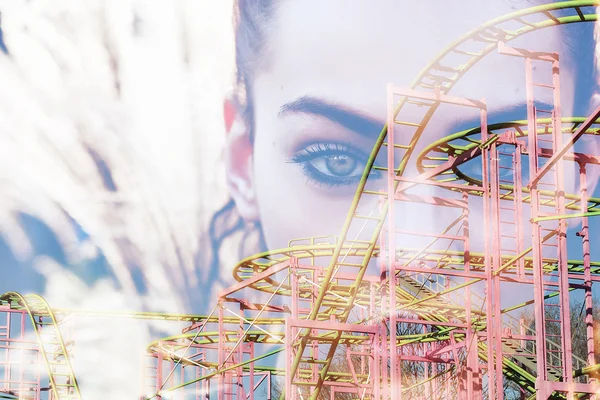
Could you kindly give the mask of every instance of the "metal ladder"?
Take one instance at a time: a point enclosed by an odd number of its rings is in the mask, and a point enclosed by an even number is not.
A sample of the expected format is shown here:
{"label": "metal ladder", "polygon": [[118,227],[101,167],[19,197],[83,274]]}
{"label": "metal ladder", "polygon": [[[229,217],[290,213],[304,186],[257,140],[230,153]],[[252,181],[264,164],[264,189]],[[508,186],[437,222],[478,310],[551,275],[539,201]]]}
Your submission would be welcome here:
{"label": "metal ladder", "polygon": [[[421,106],[425,112],[420,122],[404,121],[404,126],[411,126],[416,129],[406,144],[397,144],[391,139],[389,145],[385,144],[389,128],[393,126],[397,115],[411,100],[404,97],[393,110],[388,110],[388,116],[392,115],[393,121],[385,126],[378,138],[366,164],[365,171],[360,181],[347,218],[342,229],[337,246],[323,280],[326,284],[321,287],[314,303],[315,307],[307,320],[316,320],[323,310],[323,301],[329,291],[329,283],[341,268],[354,269],[356,280],[349,290],[347,300],[328,308],[331,316],[340,322],[345,322],[351,310],[368,263],[372,255],[389,209],[390,200],[385,192],[367,189],[366,184],[369,177],[375,173],[388,170],[394,172],[398,178],[402,175],[425,127],[439,106],[439,102],[416,101],[412,103]],[[595,17],[590,15],[578,2],[566,2],[546,5],[516,12],[503,18],[495,19],[493,23],[485,24],[454,42],[440,53],[437,57],[422,70],[411,85],[411,89],[433,91],[440,95],[446,95],[469,68],[486,55],[495,50],[499,42],[508,41],[528,32],[544,27],[551,23],[557,25],[569,22],[578,17],[580,22],[593,21]],[[289,369],[286,375],[287,383],[292,384],[301,364],[304,351],[308,345],[310,329],[305,328],[299,340],[293,344],[294,349]],[[325,362],[320,370],[318,381],[314,383],[310,399],[317,399],[341,336],[341,331],[333,340]],[[399,163],[387,168],[375,165],[375,159],[381,148],[386,147],[390,150],[404,151]],[[354,248],[359,245],[365,250],[362,261],[350,263],[346,262],[345,250]],[[365,212],[365,203],[369,204],[374,197],[378,205],[374,213]],[[542,21],[529,20],[530,15],[545,16]],[[562,10],[570,15],[560,16],[552,14],[557,10]],[[504,24],[509,22],[513,24],[514,29],[503,28]],[[295,390],[287,394],[292,400],[296,398]],[[355,235],[362,232],[368,232],[365,239]],[[390,274],[390,285],[395,284],[394,274]],[[280,398],[286,398],[285,392]],[[394,187],[399,186],[396,180]]]}
{"label": "metal ladder", "polygon": [[[538,218],[565,215],[564,180],[564,172],[561,160],[546,170],[546,174],[542,176],[538,174],[544,165],[538,156],[538,151],[544,148],[550,149],[555,152],[562,147],[562,122],[560,104],[559,69],[558,55],[552,54],[538,56],[539,61],[552,63],[552,84],[534,82],[533,73],[533,61],[531,57],[526,57],[526,65],[529,131],[528,135],[531,207],[533,246],[534,279],[537,283],[537,304],[543,303],[544,307],[537,307],[536,328],[538,335],[536,350],[538,354],[537,363],[545,359],[547,367],[544,371],[537,368],[541,380],[556,380],[559,376],[565,382],[573,382],[573,371],[568,272],[566,237],[566,223],[564,219],[543,221]],[[535,87],[551,91],[554,105],[550,111],[536,107],[534,91]],[[557,259],[558,282],[549,282],[544,269],[544,260],[547,256]],[[548,114],[553,122],[541,125],[537,123],[539,114]],[[559,294],[556,302],[544,302],[543,297],[547,292]],[[549,345],[547,340],[560,342],[560,347]]]}
{"label": "metal ladder", "polygon": [[40,352],[47,368],[50,385],[50,390],[55,400],[82,400],[77,380],[74,374],[69,355],[69,343],[65,343],[59,328],[59,321],[43,298],[34,294],[22,295],[12,292],[0,296],[0,305],[9,305],[12,309],[21,310],[26,310],[29,315],[40,346]]}

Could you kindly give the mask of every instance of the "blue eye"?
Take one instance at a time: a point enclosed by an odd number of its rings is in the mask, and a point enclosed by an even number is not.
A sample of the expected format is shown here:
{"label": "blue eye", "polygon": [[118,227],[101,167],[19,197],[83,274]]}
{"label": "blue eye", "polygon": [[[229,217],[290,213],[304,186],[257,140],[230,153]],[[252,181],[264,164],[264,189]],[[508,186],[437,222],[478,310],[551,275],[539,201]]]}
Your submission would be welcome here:
{"label": "blue eye", "polygon": [[360,179],[363,173],[368,157],[357,150],[340,144],[324,143],[320,143],[311,145],[303,149],[291,159],[291,162],[301,164],[304,173],[310,181],[318,185],[331,187],[335,186],[356,184]]}

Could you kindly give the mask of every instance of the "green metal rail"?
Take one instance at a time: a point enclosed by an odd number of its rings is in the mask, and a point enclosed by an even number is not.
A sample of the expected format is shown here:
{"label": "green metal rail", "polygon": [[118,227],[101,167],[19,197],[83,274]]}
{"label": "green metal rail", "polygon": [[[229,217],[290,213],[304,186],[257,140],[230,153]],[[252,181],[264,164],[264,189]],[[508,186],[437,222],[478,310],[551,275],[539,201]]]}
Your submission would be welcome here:
{"label": "green metal rail", "polygon": [[41,296],[34,294],[21,295],[15,292],[10,292],[0,296],[0,305],[8,306],[12,309],[26,311],[29,316],[34,329],[47,370],[51,393],[58,400],[81,400],[81,395],[77,380],[69,357],[69,353],[63,340],[59,327],[59,323],[54,313],[47,303]]}
{"label": "green metal rail", "polygon": [[[469,32],[453,42],[428,64],[411,84],[410,89],[430,91],[436,90],[442,94],[447,94],[467,71],[484,57],[496,49],[499,42],[507,42],[535,30],[565,24],[596,21],[597,17],[595,10],[588,13],[586,7],[599,5],[599,1],[568,1],[548,4],[518,11],[492,20]],[[373,194],[365,190],[367,182],[381,148],[384,144],[387,134],[387,126],[385,126],[379,136],[367,162],[345,222],[339,237],[339,242],[333,254],[324,279],[325,284],[321,287],[309,319],[316,320],[329,288],[329,284],[338,269],[345,266],[343,249],[352,247],[359,238],[352,239],[347,236],[352,228],[364,222],[365,215],[358,213],[365,197]],[[382,228],[389,206],[389,199],[385,198],[382,206],[376,207],[377,213],[368,215],[371,221],[377,221],[370,232],[370,239],[360,241],[368,245],[362,265],[356,268],[356,280],[352,285],[347,304],[341,305],[332,312],[340,322],[346,322],[352,308],[368,264]],[[417,129],[407,145],[398,165],[393,167],[399,177],[403,174],[421,136],[440,103],[436,102],[432,104],[423,101],[420,107],[429,107]],[[329,369],[338,344],[334,341],[331,346],[319,375],[319,380],[310,396],[311,400],[317,399]],[[297,347],[296,354],[289,374],[293,377],[302,361],[302,356],[308,344],[308,330],[305,331]],[[407,102],[408,98],[402,98],[394,110],[394,120]],[[453,57],[458,53],[468,58],[458,65]],[[526,20],[533,15],[545,18],[541,21]],[[396,181],[395,188],[400,182]],[[283,393],[281,399],[286,398]]]}
{"label": "green metal rail", "polygon": [[[390,204],[389,200],[380,193],[370,192],[366,188],[380,150],[386,145],[387,129],[386,125],[379,135],[368,160],[337,243],[332,245],[302,246],[267,252],[245,259],[236,266],[234,276],[239,282],[291,258],[326,257],[330,260],[308,320],[316,320],[334,317],[340,322],[346,322],[355,304],[366,304],[365,286],[363,280],[370,260],[380,254],[377,244]],[[600,0],[557,2],[518,11],[492,20],[455,40],[427,65],[411,84],[410,89],[447,94],[469,69],[495,50],[500,42],[506,42],[538,29],[566,24],[597,21],[596,13],[585,8],[600,6]],[[7,305],[16,310],[26,310],[33,324],[47,369],[52,392],[56,400],[81,400],[80,391],[55,314],[41,297],[36,295],[22,295],[12,292],[0,296],[0,305]],[[442,322],[449,320],[447,315],[464,320],[439,292],[426,288],[420,296],[406,284],[396,290],[400,308],[420,303],[416,312],[423,319]],[[481,144],[469,137],[478,133],[476,128],[452,135],[430,145],[417,159],[417,167],[422,174],[429,167],[441,164],[445,156],[432,153],[463,152]],[[400,177],[404,174],[420,138],[440,104],[423,102],[421,106],[427,108],[422,121],[416,125],[416,131],[407,144],[402,145],[403,153],[393,171]],[[344,373],[329,371],[338,344],[359,340],[356,335],[346,335],[339,331],[332,341],[329,335],[328,341],[331,345],[310,398],[317,399],[325,379],[344,379]],[[505,375],[531,393],[535,393],[535,372],[521,367],[506,356],[503,361]],[[154,351],[166,341],[178,349],[181,344],[193,337],[196,344],[215,343],[217,332],[196,334],[191,333],[163,339],[152,343],[148,351]],[[208,317],[197,315],[175,315],[151,313],[109,313],[97,313],[98,315],[198,322],[205,321]],[[254,366],[259,370],[303,376],[302,355],[309,341],[308,331],[296,343],[297,354],[289,372],[265,366]],[[427,251],[419,258],[431,262],[460,263],[465,257],[459,252],[445,252]],[[281,285],[272,277],[251,284],[253,289],[285,295],[291,295],[290,285]],[[339,268],[354,269],[356,279],[344,288],[334,287],[337,272]],[[237,365],[225,367],[198,379],[207,379],[233,368],[244,366],[283,351],[278,349]],[[573,202],[566,208],[583,213],[596,213],[600,207],[600,199],[590,199],[591,206],[585,211],[577,207],[577,195],[566,195]],[[436,335],[429,334],[420,338],[399,337],[399,341],[444,340],[452,328],[447,328]],[[250,331],[243,340],[266,344],[273,338],[259,331]],[[518,127],[522,137],[526,121],[516,121],[511,123],[490,125],[490,130]],[[471,184],[480,184],[478,180],[455,167],[454,179]],[[483,267],[483,254],[471,253],[472,270]],[[277,325],[285,323],[283,318],[256,321],[258,325]],[[409,102],[405,96],[398,101],[393,115],[398,115]],[[570,272],[582,272],[582,262],[570,261]],[[478,343],[480,358],[485,361],[487,350],[484,344]],[[595,373],[600,367],[593,366],[581,369],[580,374]],[[582,118],[564,118],[562,122],[577,125]],[[546,271],[555,271],[555,261],[546,260]],[[362,232],[366,226],[366,236],[350,237],[352,232]],[[236,340],[235,331],[223,338],[229,342]],[[600,263],[593,263],[593,273],[600,273]],[[58,310],[57,313],[75,313],[79,310]],[[215,363],[204,363],[208,368],[219,368]],[[197,380],[167,390],[168,392],[193,383]],[[471,143],[456,145],[451,142],[464,140]],[[398,252],[398,258],[407,255],[405,249]],[[360,263],[346,261],[350,258],[360,258]],[[477,322],[476,329],[484,329],[485,325]],[[595,126],[589,133],[595,134],[600,128]],[[175,354],[173,360],[187,362]],[[462,61],[457,64],[456,55],[462,56]],[[371,213],[375,201],[381,201]],[[340,301],[338,296],[343,296],[347,301]],[[214,316],[209,322],[218,322]],[[387,168],[377,167],[382,172]],[[525,258],[526,270],[529,261]]]}
{"label": "green metal rail", "polygon": [[[419,172],[424,173],[429,169],[434,168],[447,161],[450,154],[457,156],[483,145],[480,139],[475,137],[481,133],[481,127],[474,127],[450,135],[431,143],[423,149],[417,158],[416,164]],[[514,131],[516,138],[526,138],[528,133],[526,120],[518,120],[488,125],[488,131],[495,139],[500,134],[506,131]],[[446,182],[477,186],[481,186],[482,182],[480,178],[472,176],[459,165],[452,169],[453,175],[445,175],[441,178]],[[589,205],[587,210],[582,210],[577,203],[581,200],[579,195],[567,193],[564,197],[570,202],[565,205],[568,210],[584,213],[592,212],[586,216],[594,216],[600,208],[600,198],[590,197],[588,201]],[[562,117],[562,132],[566,134],[575,132],[578,126],[587,119],[583,117]],[[600,132],[600,121],[593,124],[583,135],[587,136],[598,136]],[[547,135],[552,135],[552,127],[548,125],[548,129],[539,128],[537,134],[542,136]],[[540,118],[536,121],[541,125],[551,123],[551,118]],[[509,191],[514,189],[511,185],[500,184],[500,189]],[[523,193],[529,193],[528,187],[522,187]],[[513,200],[512,196],[508,195],[503,197],[507,200]],[[543,194],[550,195],[549,191],[539,190]],[[529,203],[529,197],[525,197],[522,202]],[[574,214],[574,217],[581,217],[581,214]],[[481,194],[473,190],[472,194]]]}

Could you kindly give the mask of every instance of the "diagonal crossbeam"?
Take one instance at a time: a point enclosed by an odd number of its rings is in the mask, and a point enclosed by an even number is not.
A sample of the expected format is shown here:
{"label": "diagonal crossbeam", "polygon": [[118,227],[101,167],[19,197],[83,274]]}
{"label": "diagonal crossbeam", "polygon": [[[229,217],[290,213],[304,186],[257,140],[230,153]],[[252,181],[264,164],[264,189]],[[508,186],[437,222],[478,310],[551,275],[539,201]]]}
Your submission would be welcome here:
{"label": "diagonal crossbeam", "polygon": [[577,129],[575,133],[567,140],[563,147],[554,153],[553,155],[544,165],[531,180],[528,186],[530,188],[535,187],[540,180],[546,175],[557,162],[563,158],[566,154],[574,145],[600,117],[600,105],[586,119]]}

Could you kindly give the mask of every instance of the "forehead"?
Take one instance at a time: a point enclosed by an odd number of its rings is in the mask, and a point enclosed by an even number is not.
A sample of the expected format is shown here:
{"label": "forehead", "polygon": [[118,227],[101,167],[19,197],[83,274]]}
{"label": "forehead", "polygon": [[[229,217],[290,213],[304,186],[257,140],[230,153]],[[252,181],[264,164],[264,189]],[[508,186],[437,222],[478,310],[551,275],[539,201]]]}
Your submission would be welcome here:
{"label": "forehead", "polygon": [[[394,1],[306,0],[282,0],[277,6],[271,26],[267,34],[266,63],[256,76],[258,92],[275,88],[280,92],[276,95],[300,96],[307,93],[338,101],[343,97],[358,107],[374,112],[380,111],[385,98],[385,85],[390,82],[397,86],[407,87],[420,70],[440,51],[458,37],[488,20],[515,11],[511,4],[527,7],[533,3],[498,0]],[[524,87],[523,60],[510,57],[502,57],[492,54],[465,76],[456,88],[453,94],[477,98],[486,97],[489,102],[513,103],[516,87]],[[543,51],[559,51],[561,39],[558,29],[544,29],[524,36],[512,45]],[[372,97],[375,93],[379,95],[379,101]],[[506,88],[512,84],[515,90]],[[563,80],[568,75],[563,71]]]}
{"label": "forehead", "polygon": [[386,57],[389,61],[402,58],[405,65],[423,65],[423,61],[432,56],[460,35],[488,20],[513,11],[503,0],[456,0],[390,1],[386,0],[373,2],[367,1],[329,0],[324,2],[317,0],[283,0],[278,3],[271,40],[274,49],[278,49],[286,59],[294,58],[291,53],[304,56],[313,61],[325,58],[336,58],[341,62],[355,59],[359,53],[366,64]]}

